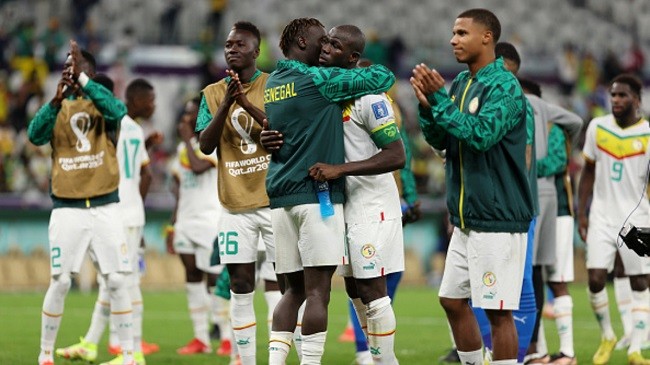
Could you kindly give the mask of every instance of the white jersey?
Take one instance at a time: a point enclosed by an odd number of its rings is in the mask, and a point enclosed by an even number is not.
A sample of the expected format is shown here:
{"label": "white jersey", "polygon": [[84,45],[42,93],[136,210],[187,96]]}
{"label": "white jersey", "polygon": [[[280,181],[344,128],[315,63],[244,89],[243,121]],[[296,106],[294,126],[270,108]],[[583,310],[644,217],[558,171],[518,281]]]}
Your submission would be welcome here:
{"label": "white jersey", "polygon": [[132,227],[137,226],[144,226],[145,222],[145,214],[143,201],[140,191],[141,168],[147,165],[150,161],[144,142],[144,134],[141,126],[126,114],[121,121],[120,131],[117,146],[117,156],[120,174],[119,193],[121,215],[126,226]]}
{"label": "white jersey", "polygon": [[179,178],[179,193],[176,216],[176,225],[185,226],[207,226],[216,228],[221,210],[221,205],[218,198],[217,171],[217,159],[214,153],[208,156],[204,155],[201,151],[195,138],[192,138],[191,143],[195,152],[199,158],[208,160],[214,164],[214,168],[211,168],[200,174],[196,174],[192,171],[188,157],[185,143],[181,142],[178,146],[177,150],[177,154],[172,166],[172,173]]}
{"label": "white jersey", "polygon": [[637,123],[624,129],[617,124],[612,114],[593,119],[587,129],[583,151],[585,158],[596,162],[595,178],[592,202],[589,217],[590,225],[597,224],[612,226],[621,226],[639,203],[641,203],[630,218],[629,222],[637,226],[647,226],[650,221],[650,204],[646,195],[645,184],[650,158],[650,149],[648,145],[650,137],[650,127],[647,120],[642,119]]}
{"label": "white jersey", "polygon": [[[346,106],[343,112],[345,158],[346,162],[365,160],[379,153],[381,141],[386,137],[381,137],[386,126],[394,127],[392,133],[397,133],[394,113],[389,101],[383,93],[382,95],[368,95],[357,99]],[[401,218],[401,210],[399,194],[392,172],[383,174],[364,176],[346,176],[346,191],[347,201],[345,205],[345,221],[350,224],[375,222],[397,218]]]}

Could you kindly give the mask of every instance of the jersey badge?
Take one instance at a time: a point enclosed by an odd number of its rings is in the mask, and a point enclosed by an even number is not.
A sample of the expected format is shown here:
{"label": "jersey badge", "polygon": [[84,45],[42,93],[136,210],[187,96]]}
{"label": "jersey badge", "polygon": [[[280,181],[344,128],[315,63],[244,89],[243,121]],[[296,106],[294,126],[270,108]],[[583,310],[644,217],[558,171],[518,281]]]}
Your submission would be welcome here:
{"label": "jersey badge", "polygon": [[388,116],[388,108],[386,103],[382,100],[371,105],[374,115],[376,119],[380,119],[384,118]]}
{"label": "jersey badge", "polygon": [[476,113],[476,110],[477,112],[479,106],[479,102],[478,97],[474,97],[470,102],[469,104],[468,111],[472,114]]}

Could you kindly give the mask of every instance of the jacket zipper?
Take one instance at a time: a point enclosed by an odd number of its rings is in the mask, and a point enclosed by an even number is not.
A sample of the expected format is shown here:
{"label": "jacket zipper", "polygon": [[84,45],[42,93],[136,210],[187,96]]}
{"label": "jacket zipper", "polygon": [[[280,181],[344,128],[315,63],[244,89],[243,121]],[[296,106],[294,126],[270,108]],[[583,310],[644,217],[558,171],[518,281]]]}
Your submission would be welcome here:
{"label": "jacket zipper", "polygon": [[[464,183],[463,162],[462,143],[459,139],[458,145],[459,143],[459,150],[460,172],[460,176],[461,184],[460,188],[459,207],[459,213],[461,226],[460,229],[465,229],[464,216],[463,212],[464,192]],[[464,103],[466,95],[472,82],[473,78],[470,78],[467,83],[461,99],[460,107],[460,111],[463,112]]]}

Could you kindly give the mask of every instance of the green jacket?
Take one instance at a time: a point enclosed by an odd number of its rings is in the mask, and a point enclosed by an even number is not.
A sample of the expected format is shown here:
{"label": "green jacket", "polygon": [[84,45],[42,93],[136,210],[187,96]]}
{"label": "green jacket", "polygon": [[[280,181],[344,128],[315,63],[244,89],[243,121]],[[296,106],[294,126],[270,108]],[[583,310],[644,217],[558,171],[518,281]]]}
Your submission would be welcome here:
{"label": "green jacket", "polygon": [[[343,130],[342,109],[338,103],[344,100],[357,98],[364,95],[385,92],[394,84],[396,78],[388,69],[380,65],[351,69],[312,67],[295,60],[278,61],[277,68],[268,78],[264,94],[265,109],[270,129],[280,131],[283,135],[284,142],[282,147],[272,155],[266,180],[266,186],[271,208],[318,203],[313,179],[309,176],[308,169],[317,162],[332,164],[344,164]],[[330,198],[333,204],[344,204],[345,178],[329,181],[330,189]]]}
{"label": "green jacket", "polygon": [[461,72],[454,80],[448,94],[443,88],[429,96],[430,109],[420,107],[419,122],[427,142],[437,149],[446,149],[446,175],[447,203],[452,224],[463,229],[467,228],[480,231],[526,233],[533,215],[533,201],[525,158],[527,135],[526,111],[527,105],[526,99],[516,78],[504,68],[502,59],[498,59],[477,72],[473,78],[468,71]]}
{"label": "green jacket", "polygon": [[554,181],[557,193],[558,209],[557,216],[562,216],[573,215],[572,198],[572,189],[569,175],[567,171],[570,148],[570,144],[565,131],[560,126],[553,124],[550,129],[548,137],[548,153],[546,157],[538,161],[538,176],[554,176]]}

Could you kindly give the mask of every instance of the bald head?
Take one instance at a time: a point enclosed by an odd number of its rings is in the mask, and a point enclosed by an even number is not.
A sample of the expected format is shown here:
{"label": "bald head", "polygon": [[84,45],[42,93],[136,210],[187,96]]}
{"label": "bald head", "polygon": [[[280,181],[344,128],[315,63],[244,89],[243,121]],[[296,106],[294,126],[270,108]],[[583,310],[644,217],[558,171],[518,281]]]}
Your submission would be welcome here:
{"label": "bald head", "polygon": [[364,50],[365,46],[365,36],[363,32],[356,26],[352,25],[341,25],[333,28],[330,32],[330,37],[334,33],[337,37],[349,47],[350,51],[355,52],[362,54]]}

